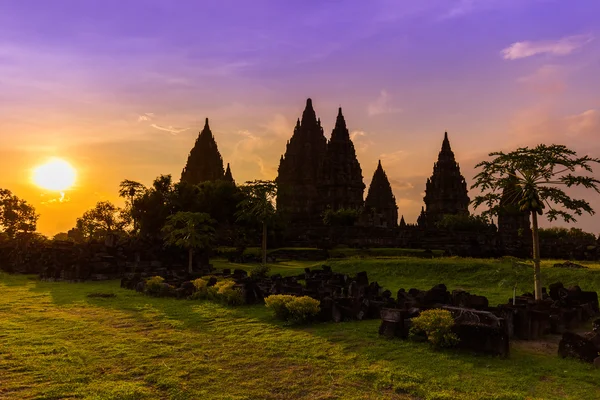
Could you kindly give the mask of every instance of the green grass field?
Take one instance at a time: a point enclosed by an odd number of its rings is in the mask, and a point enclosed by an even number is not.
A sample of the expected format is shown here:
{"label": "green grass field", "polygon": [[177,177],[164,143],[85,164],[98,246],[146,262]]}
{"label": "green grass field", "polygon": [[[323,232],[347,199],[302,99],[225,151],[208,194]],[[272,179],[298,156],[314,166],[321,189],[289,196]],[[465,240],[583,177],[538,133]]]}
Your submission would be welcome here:
{"label": "green grass field", "polygon": [[[41,282],[32,277],[0,275],[0,399],[395,399],[600,399],[600,371],[574,360],[563,360],[556,355],[558,337],[551,337],[545,342],[513,342],[509,360],[452,351],[434,351],[426,344],[379,338],[377,332],[379,321],[316,324],[308,327],[290,327],[275,321],[263,306],[228,307],[208,302],[150,298],[134,292],[120,289],[117,281],[72,284]],[[451,290],[458,287],[489,297],[492,304],[507,301],[513,289],[497,285],[512,270],[508,261],[449,258],[433,259],[381,257],[326,261],[336,271],[351,273],[367,269],[370,278],[395,292],[400,287],[425,289],[443,281]],[[600,264],[589,264],[589,270],[565,270],[548,267],[553,263],[547,262],[544,269],[545,283],[561,280],[566,284],[580,284],[584,290],[600,290]],[[274,264],[271,272],[291,275],[300,273],[304,267],[324,264],[292,261]],[[115,293],[115,298],[87,297],[94,292]],[[215,267],[241,267],[217,260]]]}

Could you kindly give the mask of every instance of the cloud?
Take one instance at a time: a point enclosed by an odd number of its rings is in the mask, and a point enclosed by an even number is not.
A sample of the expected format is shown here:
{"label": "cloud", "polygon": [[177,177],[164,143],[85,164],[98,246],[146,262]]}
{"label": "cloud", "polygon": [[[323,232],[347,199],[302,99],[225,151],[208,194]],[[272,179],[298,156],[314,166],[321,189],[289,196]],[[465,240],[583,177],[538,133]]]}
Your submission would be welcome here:
{"label": "cloud", "polygon": [[369,116],[373,116],[385,114],[390,114],[402,112],[402,109],[394,107],[390,104],[391,97],[386,90],[382,90],[378,98],[373,102],[368,105],[367,110]]}
{"label": "cloud", "polygon": [[562,67],[555,65],[544,65],[531,74],[520,78],[517,81],[532,91],[545,95],[562,93],[566,88],[566,84],[564,81],[564,70]]}
{"label": "cloud", "polygon": [[143,114],[138,116],[138,122],[147,121],[151,121],[153,118],[155,114],[153,113],[145,113]]}
{"label": "cloud", "polygon": [[[407,154],[404,150],[400,150],[390,153],[386,153],[380,154],[380,159],[382,163],[388,165],[394,164],[406,158]],[[385,165],[384,166],[385,169]]]}
{"label": "cloud", "polygon": [[600,112],[595,109],[590,109],[579,114],[566,117],[564,120],[566,127],[566,135],[573,137],[581,137],[600,138]]}
{"label": "cloud", "polygon": [[520,59],[542,54],[547,54],[555,56],[565,56],[582,47],[586,44],[593,40],[593,36],[589,35],[577,35],[565,37],[561,39],[553,41],[536,41],[538,42],[527,41],[517,42],[502,50],[503,59],[512,60]]}
{"label": "cloud", "polygon": [[367,133],[363,131],[353,131],[350,133],[350,137],[354,145],[355,149],[357,153],[366,153],[371,146],[373,145],[373,141],[369,139]]}
{"label": "cloud", "polygon": [[173,135],[183,132],[191,128],[181,128],[170,126],[163,126],[156,124],[151,124],[150,126],[156,129],[168,132],[172,134]]}
{"label": "cloud", "polygon": [[414,184],[408,181],[395,179],[388,179],[390,180],[390,184],[395,191],[404,191],[411,190],[415,188]]}

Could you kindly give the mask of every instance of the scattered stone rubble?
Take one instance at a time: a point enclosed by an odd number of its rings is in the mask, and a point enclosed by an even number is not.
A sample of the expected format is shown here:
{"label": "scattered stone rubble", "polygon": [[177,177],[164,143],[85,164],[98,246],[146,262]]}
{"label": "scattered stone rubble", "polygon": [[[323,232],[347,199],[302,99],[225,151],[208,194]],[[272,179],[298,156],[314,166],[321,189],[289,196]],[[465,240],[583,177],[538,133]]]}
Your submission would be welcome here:
{"label": "scattered stone rubble", "polygon": [[[354,276],[333,272],[330,267],[324,266],[320,269],[305,269],[304,273],[294,276],[283,277],[279,275],[263,278],[250,277],[245,270],[202,271],[192,276],[182,271],[178,273],[164,269],[148,273],[128,274],[121,280],[121,286],[143,292],[145,278],[158,275],[166,279],[164,283],[173,286],[172,296],[185,299],[194,293],[195,288],[191,281],[197,277],[211,275],[235,280],[237,288],[241,290],[247,304],[261,303],[265,297],[275,294],[283,294],[313,297],[321,302],[320,321],[344,321],[382,318],[378,334],[388,337],[408,338],[412,319],[426,309],[441,308],[450,311],[455,319],[454,331],[460,339],[458,347],[489,354],[503,356],[509,356],[509,341],[514,338],[525,340],[536,340],[547,334],[564,334],[560,352],[561,356],[575,356],[591,363],[592,346],[599,346],[600,338],[596,330],[592,339],[568,332],[599,314],[598,296],[596,292],[587,292],[576,286],[566,288],[559,282],[549,286],[549,291],[544,290],[543,300],[537,303],[532,294],[526,293],[496,307],[491,307],[487,298],[459,290],[449,291],[445,285],[439,284],[426,291],[413,288],[409,290],[401,289],[394,295],[376,282],[370,282],[366,272],[360,272]],[[209,286],[214,285],[218,280],[214,278],[209,281]]]}

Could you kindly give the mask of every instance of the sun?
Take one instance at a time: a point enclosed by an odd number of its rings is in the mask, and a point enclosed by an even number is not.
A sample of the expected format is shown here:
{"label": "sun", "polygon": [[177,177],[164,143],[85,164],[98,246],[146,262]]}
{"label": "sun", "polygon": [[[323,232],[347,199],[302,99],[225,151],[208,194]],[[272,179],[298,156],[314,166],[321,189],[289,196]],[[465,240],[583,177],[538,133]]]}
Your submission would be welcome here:
{"label": "sun", "polygon": [[72,187],[75,183],[77,174],[74,168],[65,160],[57,158],[54,158],[34,169],[32,178],[34,183],[41,188],[53,191],[62,192]]}

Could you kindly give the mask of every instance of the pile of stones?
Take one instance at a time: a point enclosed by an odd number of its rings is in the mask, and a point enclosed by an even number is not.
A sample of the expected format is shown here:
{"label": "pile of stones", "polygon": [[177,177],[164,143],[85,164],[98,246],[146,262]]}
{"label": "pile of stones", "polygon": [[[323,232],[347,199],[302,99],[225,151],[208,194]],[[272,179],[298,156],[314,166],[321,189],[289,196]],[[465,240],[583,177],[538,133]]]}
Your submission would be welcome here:
{"label": "pile of stones", "polygon": [[461,290],[456,290],[450,293],[443,284],[437,285],[427,291],[411,289],[407,292],[403,289],[398,290],[395,307],[383,309],[381,316],[382,320],[379,332],[383,336],[407,338],[411,324],[411,320],[425,310],[435,308],[442,308],[451,312],[455,320],[454,331],[460,339],[459,346],[480,352],[508,357],[510,339],[515,337],[524,340],[536,340],[547,334],[565,334],[567,338],[573,338],[568,330],[573,329],[592,318],[599,313],[598,296],[596,292],[583,292],[579,286],[567,288],[559,282],[549,286],[549,294],[544,288],[542,301],[536,301],[533,295],[529,293],[510,299],[506,304],[490,307],[487,298],[471,294]]}
{"label": "pile of stones", "polygon": [[381,309],[385,307],[394,307],[396,304],[391,292],[383,288],[375,282],[370,282],[366,272],[360,272],[354,277],[347,275],[333,272],[330,267],[324,266],[320,269],[312,269],[306,268],[303,273],[296,276],[284,277],[278,274],[268,277],[249,277],[246,271],[237,269],[233,270],[225,269],[221,272],[211,271],[200,271],[192,275],[183,272],[163,269],[133,274],[126,274],[121,281],[121,287],[143,292],[146,279],[153,276],[160,276],[164,278],[164,284],[174,288],[172,292],[164,291],[178,298],[186,298],[193,294],[195,288],[191,281],[199,277],[210,275],[215,278],[209,280],[208,285],[213,286],[219,278],[233,279],[236,283],[235,288],[241,289],[246,304],[254,304],[261,303],[270,295],[281,294],[313,297],[321,302],[321,312],[318,320],[339,322],[341,321],[380,318]]}
{"label": "pile of stones", "polygon": [[569,357],[576,358],[589,363],[593,363],[598,368],[600,368],[600,319],[596,319],[593,323],[592,331],[581,335],[571,332],[565,332],[559,344],[559,355],[564,358]]}

